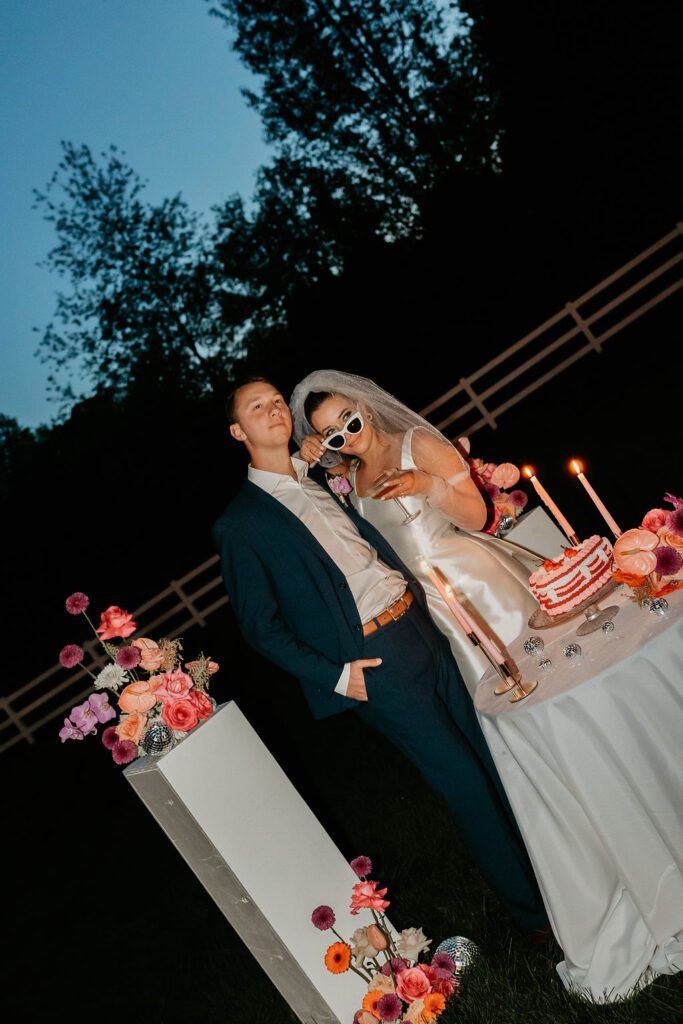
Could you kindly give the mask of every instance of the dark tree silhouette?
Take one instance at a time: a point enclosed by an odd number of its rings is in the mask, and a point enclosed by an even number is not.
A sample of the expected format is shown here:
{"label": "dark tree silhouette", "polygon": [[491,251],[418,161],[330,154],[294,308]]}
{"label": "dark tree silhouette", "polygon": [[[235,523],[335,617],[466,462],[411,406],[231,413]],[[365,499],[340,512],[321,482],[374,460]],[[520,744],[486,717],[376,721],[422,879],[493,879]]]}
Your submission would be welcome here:
{"label": "dark tree silhouette", "polygon": [[152,382],[199,395],[226,375],[239,348],[222,323],[217,296],[220,289],[209,231],[178,195],[155,205],[142,200],[144,184],[113,146],[98,164],[88,147],[64,143],[62,160],[44,192],[35,192],[36,206],[55,227],[59,241],[43,263],[68,281],[71,289],[58,293],[55,319],[44,331],[39,350],[43,358],[54,366],[51,387],[70,403],[84,397],[75,392],[69,380],[77,370],[80,388],[112,388],[123,395],[139,384],[147,386]]}

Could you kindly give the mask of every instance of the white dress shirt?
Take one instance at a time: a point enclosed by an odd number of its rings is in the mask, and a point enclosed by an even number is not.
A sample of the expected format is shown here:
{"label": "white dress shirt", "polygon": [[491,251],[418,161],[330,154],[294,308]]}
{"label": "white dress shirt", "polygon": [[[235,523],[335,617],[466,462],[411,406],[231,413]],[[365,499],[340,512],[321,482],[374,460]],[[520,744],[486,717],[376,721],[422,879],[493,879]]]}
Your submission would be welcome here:
{"label": "white dress shirt", "polygon": [[[390,568],[380,560],[374,548],[362,538],[352,521],[339,506],[333,495],[308,478],[308,464],[300,459],[292,458],[292,464],[297,476],[296,480],[289,475],[257,469],[249,465],[247,478],[279,501],[306,526],[344,575],[356,604],[361,622],[365,624],[399,600],[407,588],[407,582],[399,572]],[[347,662],[334,689],[345,696],[348,686],[350,666]]]}

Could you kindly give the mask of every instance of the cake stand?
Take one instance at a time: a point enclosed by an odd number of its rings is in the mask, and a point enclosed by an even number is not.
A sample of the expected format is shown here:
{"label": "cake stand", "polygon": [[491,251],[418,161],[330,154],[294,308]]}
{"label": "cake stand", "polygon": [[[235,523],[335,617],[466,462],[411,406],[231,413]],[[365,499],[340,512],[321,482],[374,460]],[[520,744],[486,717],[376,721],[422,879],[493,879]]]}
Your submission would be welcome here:
{"label": "cake stand", "polygon": [[602,589],[567,612],[556,616],[551,616],[540,607],[529,617],[528,624],[533,629],[543,629],[564,623],[583,613],[586,620],[578,628],[576,632],[578,636],[583,636],[591,633],[601,628],[604,622],[612,620],[619,613],[619,607],[615,605],[604,609],[598,608],[598,602],[604,599],[622,585],[612,578]]}

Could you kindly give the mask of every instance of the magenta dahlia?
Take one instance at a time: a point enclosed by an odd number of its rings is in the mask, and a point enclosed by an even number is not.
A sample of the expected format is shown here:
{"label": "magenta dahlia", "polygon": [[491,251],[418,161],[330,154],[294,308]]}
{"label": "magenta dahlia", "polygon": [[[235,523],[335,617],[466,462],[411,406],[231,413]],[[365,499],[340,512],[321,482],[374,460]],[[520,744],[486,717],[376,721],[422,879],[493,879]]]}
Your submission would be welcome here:
{"label": "magenta dahlia", "polygon": [[350,863],[350,865],[359,878],[363,878],[371,874],[372,870],[372,863],[370,858],[361,855],[353,859]]}
{"label": "magenta dahlia", "polygon": [[72,668],[79,664],[84,659],[84,652],[82,648],[75,644],[70,644],[61,649],[59,656],[59,661],[62,666],[68,669]]}
{"label": "magenta dahlia", "polygon": [[398,1020],[403,1011],[403,1005],[398,996],[393,993],[387,993],[380,998],[375,1007],[376,1014],[377,1012],[381,1020],[391,1022]]}
{"label": "magenta dahlia", "polygon": [[75,592],[66,599],[65,603],[66,609],[69,614],[76,615],[82,613],[89,607],[90,601],[86,594],[80,592]]}
{"label": "magenta dahlia", "polygon": [[325,905],[321,905],[314,910],[311,916],[312,923],[320,930],[327,930],[335,925],[335,915],[331,907]]}
{"label": "magenta dahlia", "polygon": [[675,535],[683,537],[683,506],[678,506],[668,513],[665,526]]}
{"label": "magenta dahlia", "polygon": [[141,652],[137,647],[131,645],[120,648],[116,655],[116,663],[124,669],[128,670],[134,668],[140,663],[141,657]]}
{"label": "magenta dahlia", "polygon": [[680,570],[683,560],[680,553],[668,546],[659,546],[654,552],[657,559],[655,568],[655,572],[662,576],[673,576]]}

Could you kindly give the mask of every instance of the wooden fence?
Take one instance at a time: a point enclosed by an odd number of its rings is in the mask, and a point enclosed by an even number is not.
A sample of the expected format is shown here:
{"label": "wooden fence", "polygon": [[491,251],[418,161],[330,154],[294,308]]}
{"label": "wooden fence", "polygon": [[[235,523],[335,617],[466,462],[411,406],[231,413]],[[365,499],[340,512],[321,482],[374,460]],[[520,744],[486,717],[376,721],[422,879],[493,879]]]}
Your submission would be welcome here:
{"label": "wooden fence", "polygon": [[[486,425],[496,430],[499,417],[587,354],[602,351],[603,343],[683,287],[683,279],[676,270],[683,257],[683,223],[678,223],[675,229],[553,316],[470,375],[464,378],[420,412],[453,438],[465,434],[469,436]],[[53,723],[93,689],[85,667],[71,673],[43,693],[43,684],[66,671],[59,663],[0,700],[0,738],[0,753],[22,740],[33,743],[36,732],[48,723]],[[220,575],[215,574],[219,556],[214,555],[132,612],[135,619],[154,609],[156,617],[144,627],[147,635],[166,623],[164,634],[172,639],[194,625],[204,626],[208,616],[227,603]],[[87,657],[82,664],[95,673],[106,663],[98,642],[94,638],[83,645]],[[551,358],[562,357],[551,364]]]}

